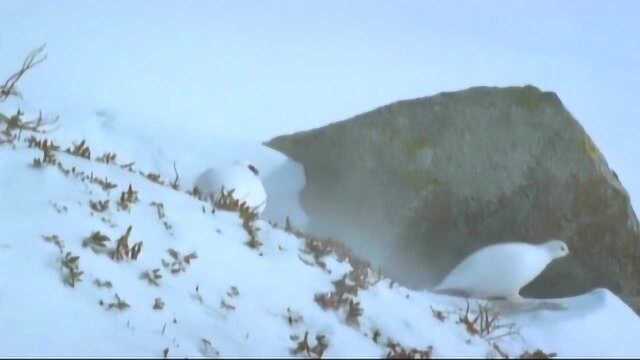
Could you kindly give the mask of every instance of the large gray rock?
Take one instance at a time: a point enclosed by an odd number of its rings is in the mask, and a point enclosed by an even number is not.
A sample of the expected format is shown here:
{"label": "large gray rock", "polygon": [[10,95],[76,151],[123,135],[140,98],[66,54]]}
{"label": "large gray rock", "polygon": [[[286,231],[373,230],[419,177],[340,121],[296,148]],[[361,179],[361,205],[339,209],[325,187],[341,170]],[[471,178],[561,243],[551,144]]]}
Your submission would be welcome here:
{"label": "large gray rock", "polygon": [[272,139],[266,145],[283,153],[304,166],[307,183],[301,195],[301,202],[310,218],[309,231],[341,239],[380,265],[387,274],[412,287],[429,287],[438,281],[464,256],[487,244],[508,241],[540,242],[549,238],[561,238],[568,242],[572,255],[552,264],[544,274],[522,291],[525,296],[567,296],[601,286],[629,296],[640,294],[640,238],[638,224],[627,193],[602,155],[581,126],[565,108],[556,94],[526,86],[505,88],[481,87],[394,103],[325,127]]}

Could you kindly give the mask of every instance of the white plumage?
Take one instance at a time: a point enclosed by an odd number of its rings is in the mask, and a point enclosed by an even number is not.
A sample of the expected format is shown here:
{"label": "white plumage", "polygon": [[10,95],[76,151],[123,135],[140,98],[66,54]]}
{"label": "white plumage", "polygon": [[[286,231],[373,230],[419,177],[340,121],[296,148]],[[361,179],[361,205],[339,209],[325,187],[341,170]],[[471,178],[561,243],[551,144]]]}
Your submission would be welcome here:
{"label": "white plumage", "polygon": [[520,289],[536,278],[547,266],[552,260],[565,256],[569,253],[568,246],[561,240],[552,240],[541,244],[531,244],[520,242],[516,242],[496,244],[485,247],[471,254],[452,270],[439,285],[435,287],[434,292],[439,293],[483,299],[503,298],[513,301],[518,301],[522,299],[519,294]]}
{"label": "white plumage", "polygon": [[217,196],[224,187],[224,191],[234,190],[233,194],[234,198],[247,203],[247,205],[255,209],[260,213],[266,208],[267,195],[265,189],[260,179],[257,168],[248,162],[240,162],[236,161],[232,165],[221,168],[210,168],[203,172],[196,180],[195,185],[206,196],[212,195]]}

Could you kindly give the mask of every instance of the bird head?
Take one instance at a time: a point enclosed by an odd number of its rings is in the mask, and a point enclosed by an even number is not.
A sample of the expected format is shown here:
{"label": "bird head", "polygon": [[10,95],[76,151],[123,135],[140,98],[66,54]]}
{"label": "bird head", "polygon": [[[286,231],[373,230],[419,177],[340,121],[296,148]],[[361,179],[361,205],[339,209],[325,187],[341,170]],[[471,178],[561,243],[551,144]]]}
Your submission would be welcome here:
{"label": "bird head", "polygon": [[569,249],[567,245],[564,241],[553,239],[555,240],[550,240],[540,245],[545,248],[551,256],[555,259],[563,257],[569,254]]}

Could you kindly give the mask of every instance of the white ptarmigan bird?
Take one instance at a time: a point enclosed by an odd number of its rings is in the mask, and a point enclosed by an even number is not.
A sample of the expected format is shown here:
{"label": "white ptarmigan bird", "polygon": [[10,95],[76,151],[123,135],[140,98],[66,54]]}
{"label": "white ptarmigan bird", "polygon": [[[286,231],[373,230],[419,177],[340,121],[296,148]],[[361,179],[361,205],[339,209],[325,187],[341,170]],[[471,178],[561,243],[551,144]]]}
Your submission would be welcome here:
{"label": "white ptarmigan bird", "polygon": [[434,288],[433,292],[443,294],[483,299],[504,299],[518,303],[524,299],[518,294],[522,288],[538,276],[547,266],[551,261],[569,255],[569,249],[565,242],[558,240],[551,240],[541,244],[531,244],[520,242],[501,243],[488,246],[478,250],[467,257],[450,272],[439,285]]}
{"label": "white ptarmigan bird", "polygon": [[210,195],[217,196],[224,187],[225,192],[234,189],[233,197],[244,202],[250,207],[254,208],[259,214],[266,208],[267,196],[265,189],[259,175],[258,169],[253,165],[246,161],[237,161],[229,166],[218,168],[210,168],[203,172],[196,180],[195,184],[205,197]]}

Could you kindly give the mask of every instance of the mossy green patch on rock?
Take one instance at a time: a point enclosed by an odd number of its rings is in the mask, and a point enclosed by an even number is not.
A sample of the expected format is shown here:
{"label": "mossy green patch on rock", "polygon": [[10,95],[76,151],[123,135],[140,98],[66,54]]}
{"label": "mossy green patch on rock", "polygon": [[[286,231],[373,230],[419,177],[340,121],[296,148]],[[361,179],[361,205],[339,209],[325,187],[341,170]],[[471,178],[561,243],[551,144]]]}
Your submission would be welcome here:
{"label": "mossy green patch on rock", "polygon": [[586,134],[585,133],[583,140],[583,146],[584,150],[590,158],[596,161],[600,158],[601,154],[597,147],[593,142],[590,137]]}
{"label": "mossy green patch on rock", "polygon": [[415,161],[417,157],[418,153],[425,149],[429,149],[429,142],[426,136],[425,136],[410,140],[404,143],[407,155],[411,160]]}
{"label": "mossy green patch on rock", "polygon": [[522,91],[518,91],[513,93],[514,97],[514,104],[519,106],[529,111],[534,111],[541,108],[546,105],[551,105],[557,100],[557,96],[555,94],[541,91],[537,88],[528,84],[527,86],[523,87]]}
{"label": "mossy green patch on rock", "polygon": [[415,169],[409,170],[400,174],[400,178],[404,180],[407,185],[411,187],[415,191],[430,191],[442,185],[444,183],[437,179],[431,171],[424,169]]}

